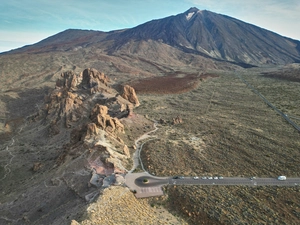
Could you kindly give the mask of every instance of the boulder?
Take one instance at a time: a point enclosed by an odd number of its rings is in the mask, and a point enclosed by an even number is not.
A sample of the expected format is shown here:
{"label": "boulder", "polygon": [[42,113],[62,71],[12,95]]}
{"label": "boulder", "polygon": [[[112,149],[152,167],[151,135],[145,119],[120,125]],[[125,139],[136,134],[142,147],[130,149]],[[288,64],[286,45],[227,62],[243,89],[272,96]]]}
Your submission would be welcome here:
{"label": "boulder", "polygon": [[37,162],[33,164],[32,170],[35,172],[36,172],[41,169],[43,165],[42,164],[41,162]]}
{"label": "boulder", "polygon": [[132,86],[126,85],[124,86],[123,87],[122,94],[121,96],[125,99],[134,104],[136,107],[140,105],[139,101],[135,92],[134,88],[130,87]]}

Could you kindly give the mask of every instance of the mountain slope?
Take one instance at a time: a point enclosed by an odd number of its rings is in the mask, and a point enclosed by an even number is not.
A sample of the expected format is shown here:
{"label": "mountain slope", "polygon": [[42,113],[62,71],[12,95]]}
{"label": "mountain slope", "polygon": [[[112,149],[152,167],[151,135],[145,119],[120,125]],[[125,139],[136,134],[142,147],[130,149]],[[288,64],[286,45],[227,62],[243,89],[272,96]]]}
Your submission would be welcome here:
{"label": "mountain slope", "polygon": [[151,21],[120,33],[107,37],[115,40],[115,48],[120,48],[130,41],[140,41],[149,39],[159,41],[180,49],[186,52],[191,52],[209,56],[213,58],[239,63],[260,64],[271,63],[282,64],[300,61],[299,41],[284,37],[272,32],[244,22],[230,17],[218,14],[205,10],[201,11],[196,8],[192,8],[181,14]]}
{"label": "mountain slope", "polygon": [[60,51],[75,50],[80,48],[85,47],[92,43],[98,42],[102,40],[106,37],[108,33],[100,31],[86,30],[73,29],[69,29],[49,37],[35,44],[31,45],[25,46],[19,49],[13,50],[6,53],[34,53],[41,52]]}

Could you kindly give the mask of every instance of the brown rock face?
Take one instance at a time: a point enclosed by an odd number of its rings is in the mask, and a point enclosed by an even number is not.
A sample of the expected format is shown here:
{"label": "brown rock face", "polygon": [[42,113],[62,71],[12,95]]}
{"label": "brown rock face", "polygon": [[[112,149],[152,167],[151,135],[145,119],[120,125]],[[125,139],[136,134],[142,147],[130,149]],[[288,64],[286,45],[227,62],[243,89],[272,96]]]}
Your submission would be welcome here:
{"label": "brown rock face", "polygon": [[83,71],[81,75],[82,79],[82,86],[85,88],[91,89],[91,93],[95,93],[100,91],[103,89],[102,85],[107,86],[108,86],[109,79],[104,73],[100,72],[95,69],[91,68],[88,68]]}
{"label": "brown rock face", "polygon": [[97,126],[106,131],[110,132],[110,133],[115,131],[116,130],[120,132],[124,132],[124,127],[122,123],[116,118],[112,118],[109,114],[108,116],[108,110],[107,106],[96,104],[92,110],[90,118]]}
{"label": "brown rock face", "polygon": [[59,88],[61,89],[57,89],[50,94],[47,99],[48,101],[45,107],[46,114],[50,117],[57,117],[53,120],[58,121],[62,119],[65,120],[65,126],[68,127],[70,126],[70,122],[79,120],[81,117],[81,112],[80,108],[82,104],[82,101],[79,96],[75,93],[70,92],[65,88]]}
{"label": "brown rock face", "polygon": [[139,101],[135,92],[134,88],[130,87],[132,86],[126,85],[123,87],[122,96],[122,97],[135,105],[136,107],[140,105]]}
{"label": "brown rock face", "polygon": [[61,79],[57,80],[56,84],[56,88],[66,88],[67,90],[71,90],[76,88],[81,82],[82,81],[82,77],[81,76],[77,76],[73,71],[68,71],[61,74]]}
{"label": "brown rock face", "polygon": [[90,123],[88,124],[87,125],[87,129],[85,138],[89,139],[90,138],[94,136],[98,135],[99,132],[97,127],[95,123]]}

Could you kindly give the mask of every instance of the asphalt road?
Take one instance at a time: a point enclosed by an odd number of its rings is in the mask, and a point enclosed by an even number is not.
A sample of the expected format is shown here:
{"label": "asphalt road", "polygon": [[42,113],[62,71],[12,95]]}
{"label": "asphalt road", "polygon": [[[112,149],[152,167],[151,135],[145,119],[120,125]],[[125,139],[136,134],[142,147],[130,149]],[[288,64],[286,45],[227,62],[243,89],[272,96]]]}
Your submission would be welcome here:
{"label": "asphalt road", "polygon": [[[222,179],[201,179],[201,177],[198,179],[193,179],[193,177],[185,177],[182,179],[173,179],[169,177],[159,177],[143,176],[135,179],[135,184],[140,187],[151,187],[165,185],[233,185],[256,186],[295,186],[300,185],[300,178],[287,178],[286,180],[282,181],[275,178],[258,178],[254,179],[237,177],[225,177]],[[149,182],[145,183],[142,181],[146,178]]]}
{"label": "asphalt road", "polygon": [[278,109],[271,103],[258,91],[243,78],[240,76],[242,75],[236,74],[247,86],[253,90],[256,94],[262,98],[265,103],[273,109],[279,114],[289,123],[296,129],[300,132],[300,127],[288,117],[288,116]]}
{"label": "asphalt road", "polygon": [[[135,179],[135,184],[140,187],[152,187],[157,186],[168,185],[169,183],[169,178],[152,177],[150,176],[142,176]],[[148,182],[144,183],[145,178]]]}

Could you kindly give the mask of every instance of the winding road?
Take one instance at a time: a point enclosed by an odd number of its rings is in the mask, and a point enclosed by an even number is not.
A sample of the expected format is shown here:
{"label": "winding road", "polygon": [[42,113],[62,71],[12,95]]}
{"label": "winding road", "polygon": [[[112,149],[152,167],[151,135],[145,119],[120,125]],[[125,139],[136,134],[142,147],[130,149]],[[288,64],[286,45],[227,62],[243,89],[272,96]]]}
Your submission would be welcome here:
{"label": "winding road", "polygon": [[136,150],[134,154],[133,155],[133,166],[129,173],[132,173],[140,164],[144,171],[146,171],[143,166],[142,159],[141,161],[140,154],[141,150],[143,146],[146,142],[145,142],[141,144],[138,142],[140,142],[145,139],[150,138],[155,136],[150,136],[150,134],[154,132],[158,129],[157,126],[157,122],[154,122],[153,127],[154,125],[154,130],[152,130],[142,135],[137,139],[135,141]]}

